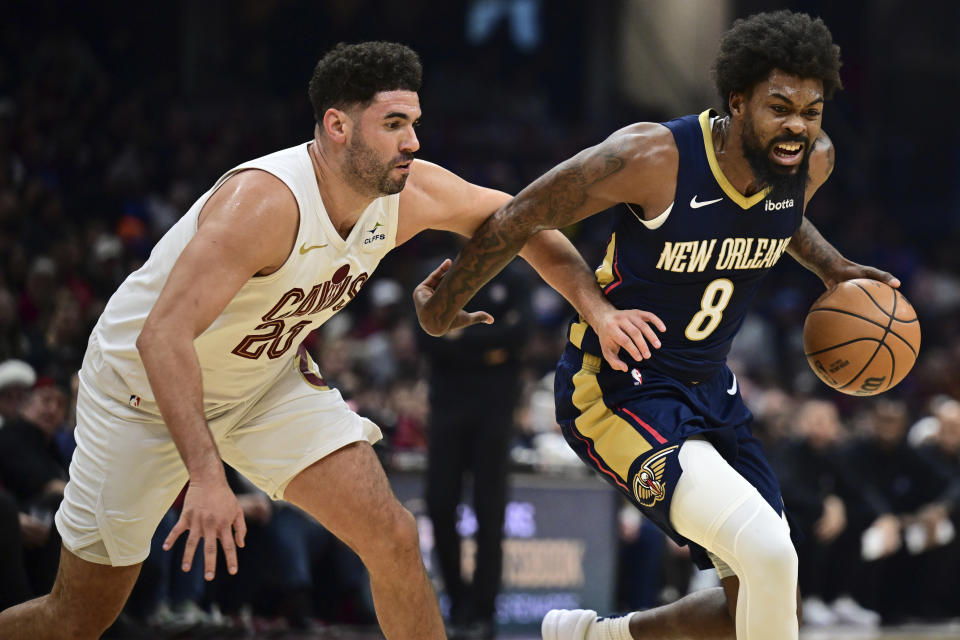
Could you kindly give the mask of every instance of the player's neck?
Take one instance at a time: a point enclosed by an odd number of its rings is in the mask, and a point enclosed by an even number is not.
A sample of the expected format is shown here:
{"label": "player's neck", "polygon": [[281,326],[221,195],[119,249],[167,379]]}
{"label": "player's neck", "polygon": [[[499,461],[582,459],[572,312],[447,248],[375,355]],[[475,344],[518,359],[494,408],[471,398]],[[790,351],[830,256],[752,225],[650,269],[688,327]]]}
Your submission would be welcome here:
{"label": "player's neck", "polygon": [[331,162],[315,139],[307,148],[312,161],[319,192],[328,216],[340,236],[346,239],[359,218],[375,198],[360,193],[351,187],[344,178],[341,169]]}
{"label": "player's neck", "polygon": [[755,174],[743,152],[742,135],[742,126],[728,115],[715,118],[712,125],[712,136],[715,153],[720,170],[734,188],[744,196],[749,197],[764,189],[766,185],[762,184]]}

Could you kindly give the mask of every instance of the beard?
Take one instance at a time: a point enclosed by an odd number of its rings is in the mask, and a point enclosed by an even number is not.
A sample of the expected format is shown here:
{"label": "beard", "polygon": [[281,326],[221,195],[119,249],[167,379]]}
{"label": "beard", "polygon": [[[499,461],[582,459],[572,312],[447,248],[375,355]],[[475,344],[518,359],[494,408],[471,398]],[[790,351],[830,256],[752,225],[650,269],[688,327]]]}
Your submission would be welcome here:
{"label": "beard", "polygon": [[366,196],[377,197],[399,193],[404,187],[409,174],[403,174],[398,178],[391,178],[390,173],[399,164],[411,162],[414,158],[413,154],[402,154],[384,164],[376,152],[366,143],[358,127],[345,155],[345,172],[346,178],[353,188]]}
{"label": "beard", "polygon": [[[758,180],[771,188],[771,199],[783,199],[796,196],[797,192],[805,189],[809,174],[809,159],[811,147],[808,139],[802,136],[782,135],[775,138],[764,148],[755,130],[752,119],[748,118],[744,124],[742,139],[742,151]],[[795,167],[788,167],[777,164],[770,159],[774,146],[782,142],[803,142],[803,156],[800,164]]]}

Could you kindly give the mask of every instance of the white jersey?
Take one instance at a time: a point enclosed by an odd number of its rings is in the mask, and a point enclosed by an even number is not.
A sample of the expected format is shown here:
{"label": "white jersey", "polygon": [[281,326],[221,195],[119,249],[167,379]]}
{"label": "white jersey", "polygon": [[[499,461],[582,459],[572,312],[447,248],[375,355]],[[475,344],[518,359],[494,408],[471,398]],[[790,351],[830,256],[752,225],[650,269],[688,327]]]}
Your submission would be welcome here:
{"label": "white jersey", "polygon": [[204,409],[208,417],[257,394],[289,367],[305,337],[343,307],[356,295],[385,254],[395,246],[399,195],[376,198],[362,214],[345,241],[334,228],[322,202],[306,143],[240,165],[223,175],[158,242],[146,263],[124,281],[109,301],[91,336],[89,357],[99,351],[105,364],[116,374],[115,380],[90,380],[110,393],[155,407],[152,391],[135,344],[147,317],[157,299],[176,260],[196,232],[199,213],[210,196],[235,172],[253,168],[267,171],[283,181],[294,195],[299,208],[299,229],[294,248],[281,268],[270,275],[249,279],[210,326],[193,342],[202,368]]}

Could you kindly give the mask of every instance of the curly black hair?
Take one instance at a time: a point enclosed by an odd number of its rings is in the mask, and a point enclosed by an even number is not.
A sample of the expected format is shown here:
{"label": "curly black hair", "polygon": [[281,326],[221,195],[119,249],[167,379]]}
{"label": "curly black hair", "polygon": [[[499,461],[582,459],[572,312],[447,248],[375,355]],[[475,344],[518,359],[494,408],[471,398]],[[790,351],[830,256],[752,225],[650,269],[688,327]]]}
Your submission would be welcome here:
{"label": "curly black hair", "polygon": [[325,111],[330,107],[342,109],[355,105],[366,106],[378,92],[396,90],[420,91],[422,79],[422,66],[418,55],[411,48],[397,43],[372,41],[355,44],[339,43],[318,61],[310,81],[308,92],[317,123],[321,122]]}
{"label": "curly black hair", "polygon": [[830,30],[819,17],[815,19],[804,13],[782,10],[756,14],[744,19],[736,20],[731,28],[722,36],[712,70],[716,88],[725,107],[729,112],[729,96],[732,91],[748,92],[759,82],[765,80],[773,69],[779,69],[802,78],[815,78],[823,82],[824,99],[831,99],[835,91],[842,88],[839,71],[841,65],[839,45],[834,44]]}

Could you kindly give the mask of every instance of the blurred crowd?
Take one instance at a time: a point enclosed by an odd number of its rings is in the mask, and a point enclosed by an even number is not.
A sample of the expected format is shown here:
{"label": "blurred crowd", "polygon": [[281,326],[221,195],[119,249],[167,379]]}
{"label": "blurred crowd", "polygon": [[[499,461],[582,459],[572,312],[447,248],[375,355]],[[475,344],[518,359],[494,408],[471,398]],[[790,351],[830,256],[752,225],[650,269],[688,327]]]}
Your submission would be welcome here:
{"label": "blurred crowd", "polygon": [[[98,16],[79,16],[67,3],[47,2],[40,11],[17,4],[0,27],[0,441],[0,608],[49,589],[60,545],[51,521],[66,480],[73,441],[76,377],[91,329],[111,292],[147,258],[153,244],[219,175],[241,161],[306,140],[312,125],[305,85],[313,59],[339,38],[335,29],[309,46],[295,37],[287,45],[309,51],[292,81],[275,75],[278,54],[270,47],[244,46],[259,19],[257,3],[241,3],[233,19],[249,30],[210,36],[233,57],[188,86],[178,84],[185,60],[211,64],[210,53],[189,48],[190,2],[172,17],[150,8],[98,27]],[[960,541],[955,534],[960,521],[960,284],[953,242],[929,222],[909,232],[877,197],[851,201],[864,168],[841,164],[810,215],[850,257],[894,271],[918,312],[924,341],[917,367],[896,389],[875,400],[833,394],[816,380],[803,358],[800,336],[805,311],[820,291],[816,279],[785,259],[768,281],[729,358],[783,483],[785,501],[804,537],[800,577],[810,624],[960,617]],[[557,76],[556,60],[571,61],[584,37],[567,37],[581,14],[554,18],[542,35],[491,28],[462,43],[446,33],[420,48],[425,60],[423,154],[473,181],[515,193],[544,170],[624,122],[589,122],[574,99],[557,100],[583,87]],[[240,578],[205,584],[198,574],[180,574],[176,552],[151,554],[127,615],[161,624],[232,620],[247,625],[270,619],[307,627],[318,620],[371,622],[363,569],[348,550],[291,506],[271,503],[240,477],[232,479],[252,530]],[[424,273],[457,250],[454,239],[430,232],[391,253],[361,295],[308,340],[326,380],[361,413],[376,421],[387,435],[380,451],[387,466],[422,461],[430,435],[429,374],[408,294]],[[515,470],[582,469],[559,435],[554,421],[551,375],[571,309],[524,264],[515,268],[529,289],[530,327],[519,357],[511,459]],[[691,587],[690,563],[635,514],[621,517],[622,562],[618,598],[623,608],[650,606],[676,597]],[[608,231],[603,215],[567,230],[590,263],[598,265]],[[387,32],[352,30],[360,21],[350,3],[323,3],[331,24],[360,38],[388,37]],[[167,54],[166,29],[181,36],[180,67]],[[630,112],[623,106],[611,112],[629,120],[656,119],[662,114]],[[401,20],[391,27],[416,46],[415,27]],[[295,28],[280,3],[270,19],[283,28]],[[638,584],[628,567],[643,562],[651,579]],[[158,532],[157,546],[177,518],[175,504]],[[850,134],[847,120],[838,119],[840,145]],[[947,196],[928,210],[950,210]],[[946,213],[943,228],[952,229],[957,215]],[[239,77],[232,92],[217,91]]]}

